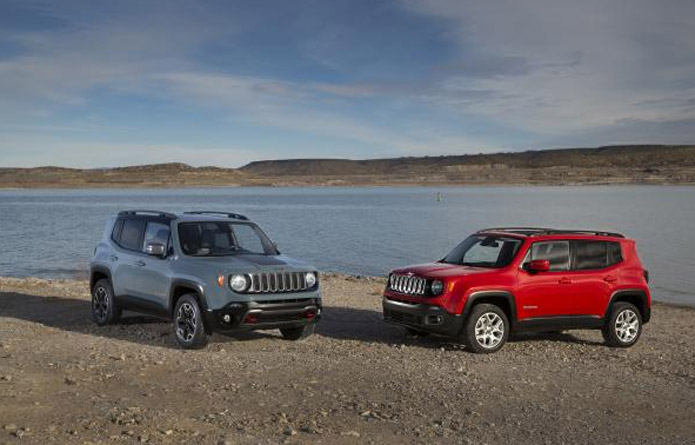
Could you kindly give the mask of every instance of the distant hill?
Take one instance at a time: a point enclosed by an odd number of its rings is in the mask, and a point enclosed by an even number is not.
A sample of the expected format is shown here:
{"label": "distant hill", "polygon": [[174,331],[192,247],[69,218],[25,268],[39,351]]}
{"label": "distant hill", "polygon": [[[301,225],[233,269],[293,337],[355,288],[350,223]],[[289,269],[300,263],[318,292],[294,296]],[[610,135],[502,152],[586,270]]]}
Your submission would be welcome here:
{"label": "distant hill", "polygon": [[362,160],[334,159],[299,159],[256,161],[238,169],[218,167],[194,167],[181,163],[170,163],[100,169],[75,169],[59,167],[17,168],[0,168],[0,187],[177,187],[266,185],[270,186],[335,185],[424,185],[525,184],[695,184],[695,145],[670,146],[664,145],[633,145],[592,148],[578,148],[485,154]]}

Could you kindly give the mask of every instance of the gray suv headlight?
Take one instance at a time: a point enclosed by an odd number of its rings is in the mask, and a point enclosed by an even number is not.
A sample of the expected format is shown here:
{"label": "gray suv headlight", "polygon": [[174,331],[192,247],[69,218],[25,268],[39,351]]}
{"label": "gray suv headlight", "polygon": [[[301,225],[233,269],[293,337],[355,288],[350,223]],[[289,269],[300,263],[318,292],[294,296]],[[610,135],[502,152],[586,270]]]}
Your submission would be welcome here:
{"label": "gray suv headlight", "polygon": [[308,289],[313,288],[316,284],[316,274],[312,272],[309,272],[305,274],[306,285]]}
{"label": "gray suv headlight", "polygon": [[246,291],[248,287],[249,283],[249,279],[244,275],[235,274],[231,276],[229,282],[231,288],[236,292],[240,293]]}

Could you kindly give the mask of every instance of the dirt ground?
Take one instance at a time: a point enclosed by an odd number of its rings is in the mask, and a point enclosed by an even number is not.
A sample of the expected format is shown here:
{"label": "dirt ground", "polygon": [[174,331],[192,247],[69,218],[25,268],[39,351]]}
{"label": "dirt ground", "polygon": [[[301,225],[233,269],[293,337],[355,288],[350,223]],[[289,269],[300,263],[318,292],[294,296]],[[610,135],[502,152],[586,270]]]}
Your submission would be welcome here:
{"label": "dirt ground", "polygon": [[695,443],[695,310],[655,304],[653,316],[637,346],[626,350],[605,348],[599,332],[583,331],[561,334],[538,334],[515,338],[495,355],[473,355],[454,342],[406,337],[401,329],[381,322],[380,305],[381,280],[327,275],[323,280],[325,312],[314,336],[303,342],[284,341],[275,330],[230,337],[215,335],[206,350],[186,351],[176,348],[169,323],[128,313],[120,324],[100,328],[91,323],[87,282],[0,278],[0,443],[208,443],[212,444],[301,443],[345,444],[448,443],[481,444],[510,443]]}

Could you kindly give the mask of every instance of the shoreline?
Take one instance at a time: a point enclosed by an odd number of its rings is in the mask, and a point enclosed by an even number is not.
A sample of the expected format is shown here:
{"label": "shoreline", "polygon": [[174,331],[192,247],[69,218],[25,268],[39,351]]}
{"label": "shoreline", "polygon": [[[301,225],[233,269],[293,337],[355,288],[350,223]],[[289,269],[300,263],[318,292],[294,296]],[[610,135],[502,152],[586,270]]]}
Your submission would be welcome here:
{"label": "shoreline", "polygon": [[[31,276],[16,277],[0,275],[0,292],[3,284],[18,287],[25,286],[48,285],[48,287],[58,287],[61,285],[67,285],[71,287],[78,286],[84,286],[84,289],[88,291],[87,286],[88,278],[84,277],[46,278]],[[367,284],[370,285],[379,284],[383,288],[386,284],[386,276],[372,275],[351,274],[336,272],[318,272],[323,279],[334,280],[341,280]],[[693,303],[665,301],[652,296],[652,305],[670,307],[675,309],[679,309],[695,311],[695,297]]]}

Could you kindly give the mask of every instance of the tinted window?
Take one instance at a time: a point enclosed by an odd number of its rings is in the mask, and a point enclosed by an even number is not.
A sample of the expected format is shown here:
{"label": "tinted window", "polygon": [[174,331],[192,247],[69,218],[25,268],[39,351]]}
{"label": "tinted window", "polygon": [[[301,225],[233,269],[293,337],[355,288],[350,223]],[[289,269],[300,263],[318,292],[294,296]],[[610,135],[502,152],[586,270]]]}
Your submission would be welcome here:
{"label": "tinted window", "polygon": [[166,248],[168,245],[169,235],[170,229],[168,224],[157,222],[148,222],[146,227],[143,245],[142,247],[143,251],[147,245],[147,244],[152,243],[162,244]]}
{"label": "tinted window", "polygon": [[140,250],[142,237],[144,229],[144,221],[135,219],[125,219],[122,228],[119,239],[119,244],[126,249],[135,250]]}
{"label": "tinted window", "polygon": [[552,242],[537,242],[532,245],[529,260],[548,260],[550,263],[550,271],[561,271],[569,269],[569,241],[554,241]]}
{"label": "tinted window", "polygon": [[606,242],[600,241],[577,241],[574,243],[575,247],[575,260],[574,269],[579,270],[584,270],[599,269],[607,267],[607,246]]}
{"label": "tinted window", "polygon": [[521,244],[521,240],[513,238],[507,238],[496,236],[489,236],[475,235],[466,239],[450,252],[442,261],[444,263],[465,265],[479,267],[498,268],[507,266],[514,258]]}
{"label": "tinted window", "polygon": [[120,233],[122,229],[123,225],[123,219],[117,219],[114,225],[113,231],[112,234],[112,239],[117,242],[119,241]]}
{"label": "tinted window", "polygon": [[622,257],[621,245],[617,242],[607,242],[608,258],[608,266],[611,266],[621,262],[623,258]]}
{"label": "tinted window", "polygon": [[575,262],[574,269],[579,270],[584,270],[601,269],[618,263],[622,261],[622,256],[620,244],[616,242],[596,241],[575,241]]}

